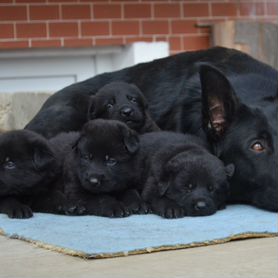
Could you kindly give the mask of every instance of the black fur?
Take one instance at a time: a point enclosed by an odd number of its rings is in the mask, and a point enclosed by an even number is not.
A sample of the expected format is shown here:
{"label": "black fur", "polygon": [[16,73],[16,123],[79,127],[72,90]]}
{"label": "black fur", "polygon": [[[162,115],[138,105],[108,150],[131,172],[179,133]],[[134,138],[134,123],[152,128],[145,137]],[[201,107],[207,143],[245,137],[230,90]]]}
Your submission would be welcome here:
{"label": "black fur", "polygon": [[213,214],[216,210],[224,208],[225,206],[229,191],[227,176],[232,176],[234,169],[232,164],[225,167],[223,163],[216,157],[209,153],[198,137],[168,132],[156,132],[143,135],[140,139],[141,147],[139,158],[140,163],[145,165],[146,172],[141,176],[145,178],[142,195],[144,200],[151,203],[152,212],[167,218],[176,218],[186,216],[201,216]]}
{"label": "black fur", "polygon": [[142,206],[140,206],[140,198],[135,189],[130,188],[133,183],[134,171],[135,169],[133,161],[139,148],[139,141],[137,133],[129,128],[123,123],[118,121],[97,119],[88,122],[84,126],[70,153],[65,156],[64,173],[64,191],[69,200],[74,206],[67,214],[79,214],[79,209],[84,210],[83,213],[111,217],[122,217],[134,212],[139,212],[146,213],[147,209],[142,200]]}
{"label": "black fur", "polygon": [[158,131],[159,129],[155,123],[151,118],[147,110],[148,106],[147,102],[145,98],[137,86],[123,82],[113,82],[104,86],[93,96],[91,96],[89,106],[88,112],[88,116],[89,120],[97,119],[97,118],[118,120],[123,122],[127,124],[130,128],[135,130],[139,133],[144,133],[154,131]]}
{"label": "black fur", "polygon": [[[204,51],[188,52],[138,65],[115,72],[102,74],[84,81],[66,87],[49,98],[38,113],[26,128],[37,131],[45,136],[50,137],[62,131],[79,130],[87,119],[87,110],[77,105],[73,105],[72,100],[81,93],[87,96],[95,94],[104,85],[114,81],[122,81],[135,84],[144,94],[149,104],[150,115],[156,122],[160,128],[195,134],[208,140],[224,162],[233,162],[237,168],[231,183],[232,191],[231,200],[250,203],[268,210],[278,211],[277,188],[277,89],[278,75],[276,70],[238,51],[224,48],[216,47]],[[218,117],[214,114],[213,122],[209,122],[208,103],[207,96],[213,93],[217,95],[218,108],[225,109],[225,126],[219,123]],[[266,141],[266,151],[259,154],[250,151],[250,143],[246,138],[262,141]],[[202,76],[200,80],[200,67],[202,67]],[[221,97],[222,90],[227,98]],[[209,124],[213,127],[208,129]],[[202,88],[204,93],[202,98]]]}
{"label": "black fur", "polygon": [[61,169],[59,164],[47,140],[41,136],[31,131],[25,130],[19,130],[17,131],[10,131],[0,135],[0,212],[5,213],[12,218],[28,218],[32,216],[32,211],[56,213],[61,213],[65,199],[61,191],[57,191],[54,185]]}

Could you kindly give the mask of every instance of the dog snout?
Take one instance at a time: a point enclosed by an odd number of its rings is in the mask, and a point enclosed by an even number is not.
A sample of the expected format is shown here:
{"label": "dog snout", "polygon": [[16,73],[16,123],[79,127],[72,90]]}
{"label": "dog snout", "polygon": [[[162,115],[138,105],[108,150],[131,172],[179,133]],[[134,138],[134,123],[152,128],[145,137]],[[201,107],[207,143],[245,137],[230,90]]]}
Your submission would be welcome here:
{"label": "dog snout", "polygon": [[126,117],[127,117],[131,116],[134,112],[134,110],[132,108],[128,107],[123,107],[120,111],[121,116]]}
{"label": "dog snout", "polygon": [[103,177],[101,176],[92,175],[88,177],[88,180],[91,185],[95,187],[101,186],[100,185]]}
{"label": "dog snout", "polygon": [[206,209],[207,208],[207,204],[206,202],[202,200],[197,200],[199,201],[196,201],[194,205],[194,209],[197,211],[201,211]]}

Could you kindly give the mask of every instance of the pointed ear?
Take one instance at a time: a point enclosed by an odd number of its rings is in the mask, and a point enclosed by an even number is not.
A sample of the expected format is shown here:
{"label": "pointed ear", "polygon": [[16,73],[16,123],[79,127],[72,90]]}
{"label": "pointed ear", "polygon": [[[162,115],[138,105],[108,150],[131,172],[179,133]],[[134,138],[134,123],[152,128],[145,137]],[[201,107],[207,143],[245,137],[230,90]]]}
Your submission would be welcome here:
{"label": "pointed ear", "polygon": [[122,124],[120,125],[119,125],[121,132],[123,135],[123,141],[125,146],[129,153],[133,154],[134,153],[138,150],[140,145],[139,142],[139,137],[137,133],[133,130],[132,130],[126,126],[124,125],[126,124]]}
{"label": "pointed ear", "polygon": [[200,68],[200,77],[202,92],[202,107],[203,127],[210,137],[211,136],[217,139],[221,137],[225,132],[233,120],[238,109],[240,104],[228,79],[218,70],[211,66],[207,65],[202,65]]}
{"label": "pointed ear", "polygon": [[225,171],[228,178],[230,178],[234,175],[235,169],[234,163],[233,165],[232,163],[225,166]]}
{"label": "pointed ear", "polygon": [[33,151],[33,159],[35,167],[39,170],[43,170],[47,168],[50,165],[55,162],[54,154],[53,153],[49,146],[44,142],[37,142],[34,144]]}

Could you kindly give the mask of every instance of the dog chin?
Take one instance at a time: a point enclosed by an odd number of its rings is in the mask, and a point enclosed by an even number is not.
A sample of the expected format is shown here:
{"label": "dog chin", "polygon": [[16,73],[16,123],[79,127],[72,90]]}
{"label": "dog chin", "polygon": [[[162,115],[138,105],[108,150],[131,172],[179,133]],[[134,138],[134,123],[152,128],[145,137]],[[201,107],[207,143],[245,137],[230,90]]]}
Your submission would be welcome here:
{"label": "dog chin", "polygon": [[124,121],[127,126],[132,129],[138,130],[144,126],[144,121],[140,120],[126,120]]}

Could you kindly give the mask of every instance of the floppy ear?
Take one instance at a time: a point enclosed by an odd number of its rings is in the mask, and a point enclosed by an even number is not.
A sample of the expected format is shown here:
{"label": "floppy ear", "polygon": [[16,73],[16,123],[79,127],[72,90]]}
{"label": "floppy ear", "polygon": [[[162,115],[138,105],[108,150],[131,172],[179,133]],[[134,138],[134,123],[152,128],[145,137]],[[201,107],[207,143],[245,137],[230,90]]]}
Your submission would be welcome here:
{"label": "floppy ear", "polygon": [[37,142],[34,144],[33,151],[33,158],[34,164],[37,170],[43,170],[49,166],[51,164],[55,162],[54,154],[53,153],[49,146],[46,143],[42,142]]}
{"label": "floppy ear", "polygon": [[167,181],[163,182],[161,180],[158,184],[158,192],[160,196],[166,195],[165,194],[166,192],[170,186],[170,182],[169,181],[165,182]]}
{"label": "floppy ear", "polygon": [[132,86],[137,92],[141,99],[141,102],[145,110],[149,109],[148,108],[148,103],[145,97],[140,89],[134,84],[130,84],[130,86]]}
{"label": "floppy ear", "polygon": [[172,157],[160,171],[160,176],[158,184],[158,189],[159,193],[161,196],[165,194],[167,190],[170,186],[171,185],[170,181],[170,177],[176,174],[179,169],[180,169],[181,165],[180,161],[175,156],[173,157]]}
{"label": "floppy ear", "polygon": [[100,99],[96,96],[91,96],[89,102],[87,117],[88,120],[92,120],[98,118],[101,113],[104,112],[104,108],[105,109]]}
{"label": "floppy ear", "polygon": [[233,120],[236,113],[238,109],[240,104],[228,79],[218,70],[211,66],[207,65],[202,65],[200,68],[200,76],[202,92],[202,106],[203,128],[208,134],[216,139],[220,138],[225,132]]}
{"label": "floppy ear", "polygon": [[123,141],[125,146],[129,153],[134,153],[138,150],[140,145],[139,142],[139,138],[137,133],[133,130],[132,130],[123,124],[119,125],[121,132],[123,136]]}
{"label": "floppy ear", "polygon": [[225,171],[228,178],[230,178],[234,175],[235,169],[234,163],[233,165],[232,163],[225,166]]}

